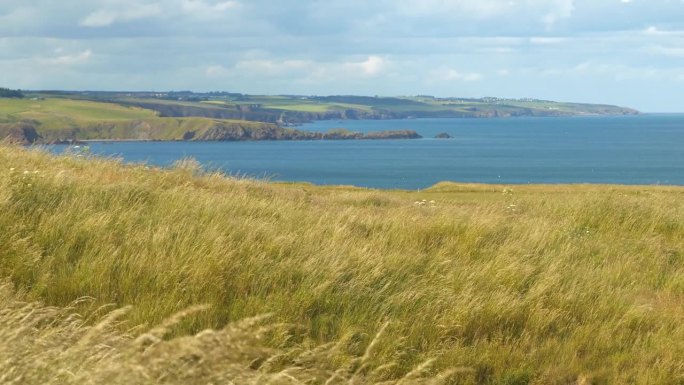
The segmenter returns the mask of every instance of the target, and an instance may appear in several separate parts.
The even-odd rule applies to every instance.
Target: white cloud
[[[512,20],[516,23],[525,23],[529,21],[539,22],[549,29],[559,20],[571,17],[575,9],[575,0],[444,0],[392,0],[391,5],[388,9],[396,8],[401,15],[411,17],[419,17],[445,19],[456,19],[463,20],[468,24],[480,20],[500,21],[500,26],[508,25]]]
[[[529,38],[529,42],[534,45],[556,45],[564,43],[568,41],[569,39],[562,37],[540,37],[534,36]]]
[[[349,66],[360,68],[364,75],[370,76],[374,76],[379,74],[385,69],[387,65],[387,61],[381,57],[377,56],[369,56],[366,60],[358,63],[350,63]]]
[[[104,10],[100,10],[90,14],[79,23],[83,26],[92,27],[100,27],[107,26],[112,24],[116,21],[117,17],[117,13],[112,11]]]
[[[92,52],[89,48],[83,51],[78,53],[62,55],[56,57],[44,59],[47,64],[61,66],[68,66],[80,64],[87,62],[92,57]],[[63,49],[59,48],[55,50],[57,54],[63,52]]]
[[[559,20],[564,18],[568,18],[572,16],[574,9],[574,0],[558,0],[549,2],[552,8],[540,20],[546,25],[548,29],[552,28],[555,23]]]
[[[644,81],[648,81],[672,79],[675,73],[671,70],[648,66],[632,66],[616,63],[603,63],[590,61],[586,61],[571,67],[561,67],[542,69],[537,68],[529,69],[533,73],[538,73],[543,76],[566,77],[570,77],[577,80],[582,79],[590,79],[598,77],[604,80],[609,79],[620,82],[637,80]]]
[[[124,22],[153,17],[161,14],[163,10],[159,4],[154,3],[152,4],[133,4],[129,5],[123,4],[120,9],[108,8],[101,9],[91,13],[80,21],[80,25],[88,27],[105,27],[113,24],[117,22]]]
[[[512,9],[515,5],[515,1],[501,0],[479,0],[475,1],[469,0],[424,0],[420,1],[408,0],[397,1],[400,12],[410,15],[424,16],[439,15],[462,15],[471,18],[487,19],[501,15]]]
[[[279,60],[275,59],[249,58],[237,61],[233,66],[213,65],[205,67],[204,72],[205,76],[212,77],[246,76],[267,77],[286,77],[303,79],[346,78],[373,77],[380,75],[387,69],[390,62],[386,59],[379,56],[370,56],[363,60],[357,61],[350,61],[332,62],[294,59]]]
[[[231,0],[212,3],[204,0],[182,0],[181,4],[181,8],[183,12],[197,16],[206,17],[219,17],[224,13],[229,10],[237,8],[240,4],[236,1]]]
[[[212,78],[216,77],[220,77],[226,74],[228,70],[227,68],[220,65],[210,65],[205,68],[204,72],[206,77]]]
[[[679,0],[631,0],[628,5],[619,0],[386,0],[71,0],[0,0],[0,69],[0,82],[12,87],[179,89],[227,89],[242,92],[270,92],[394,94],[426,93],[487,95],[558,96],[579,101],[595,98],[641,107],[660,104],[683,108],[676,101],[681,87],[684,29],[684,3]],[[645,87],[659,91],[646,101],[640,90]],[[95,31],[77,26],[108,27]],[[548,87],[552,74],[554,87]]]
[[[679,47],[656,46],[651,46],[647,51],[652,54],[667,56],[672,57],[684,57],[684,47],[678,46]]]
[[[475,72],[460,72],[454,69],[443,69],[439,70],[441,79],[447,81],[477,82],[483,79],[483,75],[479,73]]]
[[[658,30],[658,28],[654,26],[650,26],[644,30],[644,34],[649,35],[658,35],[662,34],[662,32]]]
[[[677,30],[676,29],[670,30],[666,30],[660,29],[654,26],[649,26],[649,27],[641,31],[641,34],[650,37],[684,37],[684,30],[681,29]]]
[[[237,62],[233,69],[235,71],[245,73],[255,73],[264,76],[275,76],[291,74],[295,72],[303,73],[311,69],[313,65],[312,61],[298,60],[284,60],[280,61],[276,60],[245,60]]]

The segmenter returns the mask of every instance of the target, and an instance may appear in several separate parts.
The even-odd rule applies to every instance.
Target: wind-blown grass
[[[272,323],[292,325],[287,332],[268,336],[268,346],[307,350],[343,341],[345,353],[326,361],[326,370],[339,371],[341,378],[399,382],[448,370],[449,383],[480,384],[571,383],[626,383],[677,384],[684,380],[684,215],[684,189],[676,187],[576,186],[487,186],[444,183],[420,192],[374,190],[260,182],[201,172],[193,162],[184,162],[171,171],[75,156],[59,157],[2,145],[0,154],[0,273],[33,300],[40,300],[51,306],[66,306],[86,295],[96,300],[75,306],[83,314],[110,302],[119,308],[133,305],[124,318],[128,325],[154,325],[191,306],[207,303],[211,308],[180,320],[172,335],[197,332],[267,313],[273,314]],[[295,365],[286,354],[280,366]],[[371,341],[380,329],[382,338]]]
[[[4,343],[0,347],[0,383],[8,385],[89,384],[115,385],[120,384],[205,384],[209,383],[230,384],[377,384],[377,374],[362,371],[381,335],[377,335],[361,357],[350,358],[351,365],[334,370],[330,362],[339,357],[345,357],[346,341],[310,348],[295,347],[265,348],[265,341],[270,334],[284,331],[281,325],[268,324],[266,316],[254,317],[229,324],[220,330],[207,329],[193,336],[166,338],[172,328],[184,318],[207,309],[199,306],[177,313],[158,326],[140,333],[137,337],[120,331],[126,324],[121,320],[130,308],[123,308],[110,311],[105,307],[99,309],[88,319],[74,312],[73,307],[60,308],[22,301],[22,296],[15,293],[7,283],[0,286],[0,337]],[[447,371],[428,379],[424,375],[427,362],[393,383],[422,384],[442,384],[453,371]],[[90,301],[85,297],[72,305]]]

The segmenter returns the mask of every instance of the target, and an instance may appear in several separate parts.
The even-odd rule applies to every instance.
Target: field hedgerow
[[[138,375],[126,365],[159,368],[130,381],[181,381],[184,372],[203,383],[229,381],[236,383],[276,381],[323,383],[405,383],[423,378],[458,384],[678,384],[684,380],[684,188],[654,186],[496,186],[443,183],[419,192],[374,190],[276,183],[232,178],[202,171],[195,162],[186,161],[169,170],[86,157],[52,155],[5,145],[0,148],[0,276],[12,284],[26,301],[45,303],[32,310],[4,301],[2,316],[49,313],[63,321],[32,324],[30,320],[0,324],[0,334],[40,341],[72,351],[80,349],[81,335],[95,334],[110,341],[89,345],[91,361],[52,356],[40,345],[10,344],[13,350],[25,345],[24,360],[7,360],[19,351],[0,350],[4,373],[74,373],[78,379]],[[227,330],[267,313],[271,318],[241,334],[244,351],[228,349],[224,340],[205,344],[203,338]],[[150,326],[162,324],[173,315],[203,304],[209,307],[175,319],[165,336],[150,335],[158,349],[132,354]],[[101,305],[115,308],[101,329]],[[203,362],[198,366],[174,366],[193,359]],[[199,348],[199,356],[181,354]],[[73,369],[73,363],[91,366]]]

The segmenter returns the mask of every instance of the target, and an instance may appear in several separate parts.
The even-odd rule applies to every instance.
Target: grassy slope
[[[477,117],[493,116],[520,115],[545,116],[562,115],[613,114],[626,114],[629,110],[614,106],[570,103],[562,103],[550,101],[539,101],[503,100],[492,102],[470,99],[439,99],[420,97],[385,98],[346,96],[316,97],[307,98],[290,96],[246,95],[240,100],[214,99],[202,102],[193,102],[153,99],[136,99],[163,105],[178,105],[190,107],[221,108],[233,108],[237,105],[257,105],[264,109],[310,113],[321,113],[350,110],[366,113],[381,111],[403,115],[407,114],[428,117],[451,116],[455,115]],[[124,98],[123,101],[134,102],[136,98]]]
[[[271,96],[250,96],[241,101],[216,100],[205,102],[194,102],[126,97],[111,97],[123,104],[58,97],[49,97],[43,100],[17,99],[0,99],[0,135],[6,135],[10,126],[2,124],[23,121],[32,121],[44,142],[71,140],[111,139],[183,140],[189,137],[196,138],[214,137],[213,130],[249,130],[255,132],[263,132],[275,129],[273,124],[216,118],[234,118],[275,122],[282,118],[288,121],[287,112],[294,116],[295,121],[317,118],[329,113],[336,118],[342,118],[350,111],[354,111],[350,116],[372,116],[379,111],[400,116],[481,116],[514,115],[522,113],[536,115],[557,114],[616,113],[620,111],[609,106],[599,106],[535,101],[527,102],[484,103],[477,101],[449,101],[419,98],[326,97],[315,99],[304,99],[297,97]],[[175,118],[160,118],[153,110],[124,106],[138,103],[147,108],[158,106],[159,111],[166,111],[166,116],[179,116]],[[248,106],[251,112],[235,112],[237,104]],[[71,97],[88,97],[88,95],[77,95]],[[261,107],[250,107],[256,104]]]
[[[367,363],[370,369],[391,361],[397,365],[384,369],[388,378],[401,375],[418,363],[435,356],[434,368],[459,368],[452,378],[454,383],[600,383],[674,384],[684,379],[684,230],[684,189],[675,187],[563,186],[498,186],[442,184],[421,192],[385,191],[228,179],[218,175],[198,175],[191,161],[171,171],[73,157],[59,158],[6,146],[0,150],[0,272],[35,299],[62,306],[82,296],[93,296],[98,304],[135,305],[127,317],[132,324],[156,324],[174,312],[195,304],[212,304],[212,309],[183,322],[180,330],[194,330],[272,311],[276,320],[303,326],[290,330],[290,345],[341,340],[363,353],[371,335],[386,321],[391,322]],[[436,200],[433,207],[413,203],[421,199]],[[349,359],[338,358],[333,365],[343,365]]]
[[[373,109],[373,106],[359,104],[322,102],[314,99],[307,99],[287,97],[265,96],[250,96],[248,102],[240,102],[243,104],[260,104],[263,108],[276,109],[288,111],[306,112],[319,113],[331,111],[337,111],[351,109],[360,111],[369,112]]]
[[[242,127],[256,130],[270,126],[262,123],[237,120],[213,119],[196,117],[184,118],[158,118],[155,112],[150,110],[122,106],[118,104],[59,98],[50,98],[43,100],[15,99],[0,99],[0,123],[27,120],[38,121],[37,129],[46,142],[63,140],[120,139],[182,140],[186,132],[195,132],[197,137],[201,137],[203,133],[219,124],[231,127]]]
[[[107,120],[111,121],[154,118],[156,115],[153,111],[134,108],[128,108],[116,104],[57,98],[41,100],[17,99],[0,99],[0,121],[14,121],[26,119],[42,121],[46,129],[57,128],[65,124]]]

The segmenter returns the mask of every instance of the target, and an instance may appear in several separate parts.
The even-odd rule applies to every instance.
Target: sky
[[[338,95],[431,95],[443,97],[480,97],[533,98],[563,101],[617,104],[649,112],[684,112],[684,0],[81,0],[0,0],[0,87],[27,89],[165,91],[171,90],[224,91],[257,94]]]

